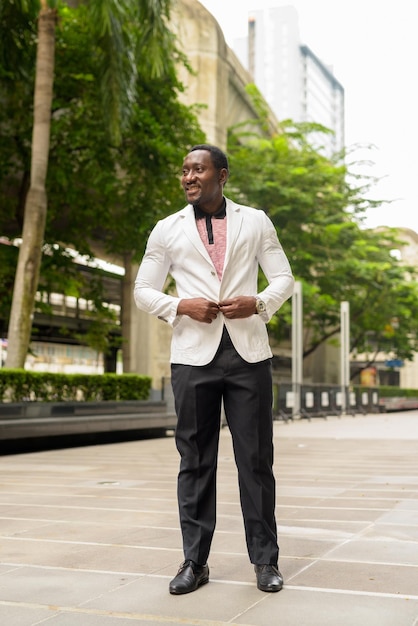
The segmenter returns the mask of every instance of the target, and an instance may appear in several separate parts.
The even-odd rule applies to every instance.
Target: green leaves
[[[92,324],[88,340],[97,347],[109,335],[114,324],[92,293],[92,283],[85,284],[77,281],[72,271],[74,263],[61,254],[68,246],[93,257],[93,248],[121,262],[125,258],[129,263],[141,257],[148,232],[157,219],[180,207],[184,201],[178,178],[179,166],[190,145],[204,140],[195,111],[179,102],[178,95],[184,88],[177,77],[177,64],[185,62],[168,27],[169,1],[100,0],[71,6],[60,4],[56,35],[54,89],[47,182],[48,206],[45,241],[59,243],[56,254],[61,255],[62,267],[56,257],[43,256],[39,289],[44,295],[58,289],[71,296],[76,292],[95,303],[96,324]],[[36,20],[39,3],[27,3],[27,14],[14,1],[4,0],[0,6],[0,90],[2,101],[0,109],[0,235],[20,238],[22,233],[23,213],[30,171],[33,87],[36,53]],[[5,316],[10,305],[8,295],[0,293],[0,314]]]
[[[411,359],[418,346],[418,295],[416,283],[412,278],[416,275],[416,269],[408,266],[392,254],[403,245],[394,229],[374,231],[362,227],[362,217],[366,209],[377,206],[376,202],[369,201],[366,195],[374,179],[361,179],[352,173],[346,164],[337,159],[329,160],[314,150],[309,141],[310,133],[319,131],[317,125],[297,124],[287,121],[281,124],[281,133],[269,139],[259,138],[231,130],[228,148],[232,173],[228,193],[236,200],[265,210],[275,225],[297,280],[303,282],[304,318],[304,356],[308,355],[340,333],[340,301],[350,301],[352,350],[360,352],[383,349],[403,359]],[[270,325],[271,333],[279,340],[286,335],[289,322],[288,311],[282,309]],[[395,330],[388,333],[393,317],[400,320]]]

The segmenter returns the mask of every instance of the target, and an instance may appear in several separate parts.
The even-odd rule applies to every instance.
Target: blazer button
[[[211,271],[212,276],[215,276],[217,274],[213,271]]]

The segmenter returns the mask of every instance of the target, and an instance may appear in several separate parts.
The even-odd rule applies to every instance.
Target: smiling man
[[[228,158],[219,148],[206,144],[193,147],[184,160],[181,181],[189,205],[157,223],[152,232],[135,283],[134,297],[137,307],[172,325],[171,364],[172,384],[178,421],[176,432],[176,445],[180,455],[180,468],[178,476],[178,503],[183,542],[184,561],[169,587],[170,593],[177,595],[191,592],[209,581],[208,559],[216,522],[216,472],[222,403],[233,442],[249,558],[254,565],[258,589],[268,592],[277,592],[283,587],[283,579],[278,567],[279,552],[275,514],[275,480],[273,472],[273,438],[271,353],[266,326],[271,317],[292,294],[294,278],[272,222],[263,211],[237,204],[224,197],[223,189],[229,175]],[[175,279],[177,295],[165,294],[163,289],[168,273]],[[260,267],[269,283],[263,291],[258,292],[258,275]]]

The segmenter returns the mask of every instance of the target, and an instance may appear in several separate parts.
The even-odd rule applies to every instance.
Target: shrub
[[[77,401],[115,401],[148,400],[151,387],[151,377],[132,374],[99,374],[95,375],[73,374],[63,374],[44,372],[32,372],[21,369],[0,369],[0,402],[40,401],[44,402]]]

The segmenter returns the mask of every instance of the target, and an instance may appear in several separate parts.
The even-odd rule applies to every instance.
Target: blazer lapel
[[[227,214],[227,241],[224,265],[224,271],[225,271],[241,229],[243,216],[239,206],[227,198],[227,206],[226,210]]]
[[[227,225],[227,240],[224,265],[224,271],[229,261],[241,229],[243,216],[239,205],[227,199],[226,211]],[[183,231],[199,254],[208,262],[213,266],[213,263],[200,237],[196,224],[194,210],[192,205],[187,205],[180,213],[182,220]]]
[[[212,261],[200,237],[196,224],[194,210],[192,205],[188,205],[181,212],[183,230],[185,234],[195,248],[198,253],[207,261],[212,265],[213,265]]]

